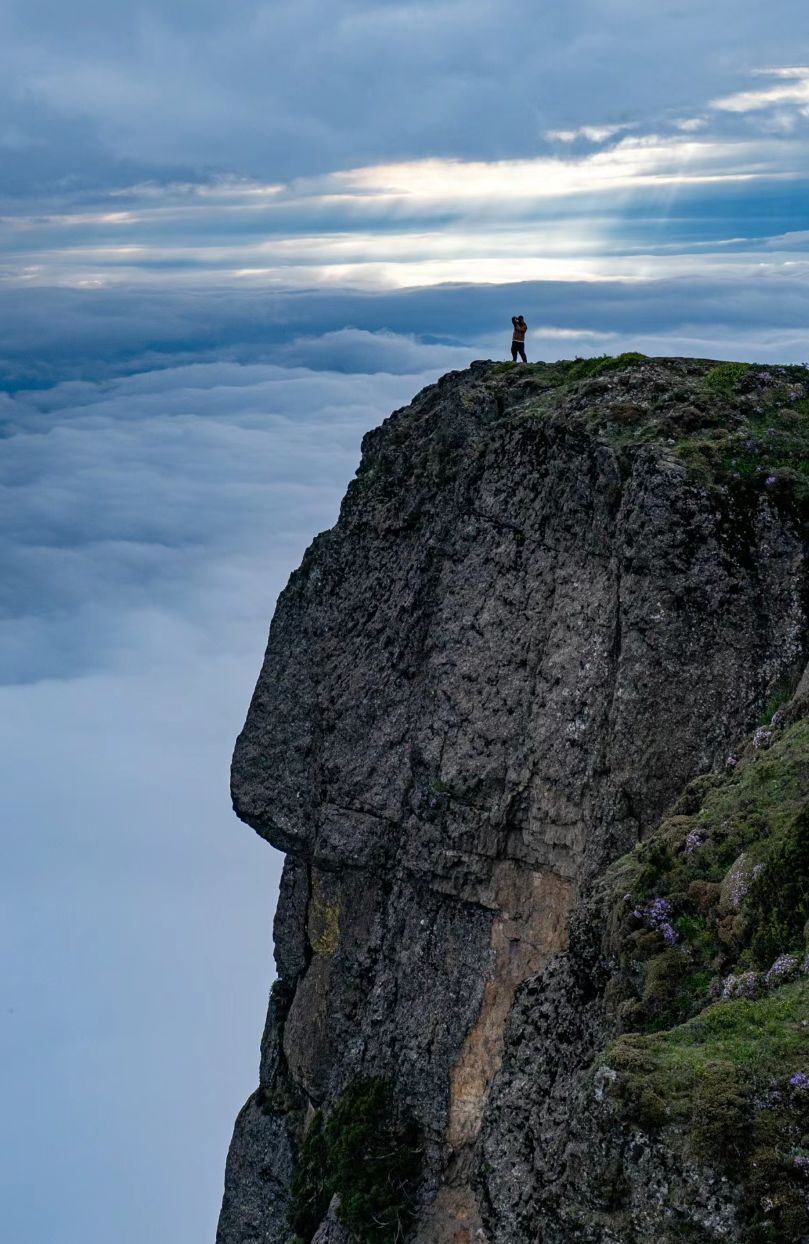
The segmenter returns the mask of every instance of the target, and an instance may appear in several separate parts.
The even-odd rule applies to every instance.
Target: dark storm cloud
[[[589,0],[510,11],[494,0],[334,0],[277,0],[231,5],[167,1],[111,6],[96,0],[11,0],[0,18],[1,91],[17,118],[1,142],[21,190],[26,171],[18,152],[30,151],[32,185],[42,181],[37,152],[45,148],[77,178],[107,184],[121,174],[121,159],[153,168],[215,169],[272,179],[425,154],[489,159],[536,153],[547,132],[648,122],[650,117],[690,117],[697,101],[742,91],[752,68],[795,63],[795,50],[807,33],[806,7],[798,0],[775,0],[764,27],[759,0],[663,0],[652,7],[641,0]]]

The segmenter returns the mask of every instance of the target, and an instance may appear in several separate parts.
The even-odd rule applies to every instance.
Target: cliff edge
[[[809,1017],[802,957],[808,852],[801,827],[809,770],[801,677],[809,649],[809,373],[805,369],[628,356],[524,367],[481,362],[442,378],[369,434],[335,528],[317,537],[279,600],[259,681],[233,758],[232,787],[236,813],[286,856],[274,931],[277,973],[262,1045],[260,1086],[239,1115],[230,1151],[217,1244],[414,1240],[418,1244],[648,1244],[803,1239],[809,1158]],[[722,1122],[707,1127],[698,1104],[712,1098]]]

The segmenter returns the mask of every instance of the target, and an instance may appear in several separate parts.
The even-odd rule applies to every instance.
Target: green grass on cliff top
[[[678,359],[649,359],[633,352],[614,357],[607,356],[547,364],[499,364],[492,367],[492,376],[525,389],[527,416],[545,419],[563,413],[576,417],[618,449],[650,443],[660,443],[684,463],[698,482],[742,494],[767,492],[777,500],[809,503],[809,369],[802,366],[771,366]]]

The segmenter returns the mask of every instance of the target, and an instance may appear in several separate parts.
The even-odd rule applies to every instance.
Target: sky
[[[0,685],[5,843],[0,909],[2,940],[0,1183],[6,1237],[16,1244],[196,1244],[213,1240],[231,1123],[256,1081],[260,1031],[272,974],[270,930],[281,859],[231,814],[227,765],[259,667],[274,600],[314,534],[333,523],[364,432],[444,371],[508,352],[511,314],[527,316],[529,359],[639,351],[782,362],[809,362],[809,12],[802,0],[582,0],[508,8],[491,0],[139,1],[6,0],[0,11],[0,497],[3,514]]]

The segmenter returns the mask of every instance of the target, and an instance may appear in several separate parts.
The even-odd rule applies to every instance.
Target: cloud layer
[[[324,343],[351,370],[340,373],[294,365],[295,345],[287,349],[288,364],[199,363],[131,375],[104,383],[71,382],[6,398],[3,407],[4,451],[0,461],[0,503],[6,539],[0,682],[58,678],[132,664],[130,651],[143,658],[143,637],[179,621],[208,638],[257,617],[245,604],[261,600],[259,615],[266,621],[272,597],[265,584],[278,585],[302,551],[302,540],[322,527],[325,515],[334,515],[345,484],[355,467],[360,434],[412,395],[413,388],[460,358],[461,352],[386,335],[345,333]],[[364,358],[374,360],[374,374],[352,374]]]
[[[765,278],[805,279],[807,272],[807,191],[809,187],[809,70],[786,65],[747,78],[755,86],[727,96],[694,100],[690,114],[660,114],[623,122],[544,131],[530,156],[496,159],[427,155],[403,161],[384,161],[279,180],[257,180],[226,173],[182,181],[167,177],[74,196],[54,182],[50,200],[17,198],[7,204],[5,241],[0,245],[0,286],[10,290],[52,286],[89,290],[185,291],[232,297],[255,289],[274,296],[291,292],[363,290],[376,293],[448,285],[493,285],[528,281],[634,285],[677,278],[736,283],[740,289]]]
[[[0,485],[5,527],[0,678],[6,845],[0,929],[7,950],[0,1031],[0,1065],[5,1068],[2,1189],[6,1230],[18,1244],[58,1240],[106,1244],[111,1228],[119,1244],[212,1239],[230,1128],[241,1100],[254,1088],[258,1038],[270,979],[269,928],[279,857],[231,817],[228,796],[228,758],[255,680],[274,599],[314,533],[333,522],[364,432],[455,360],[452,351],[400,338],[349,334],[329,346],[349,368],[376,353],[384,372],[318,372],[298,365],[215,363],[175,366],[100,382],[69,382],[5,398]]]

